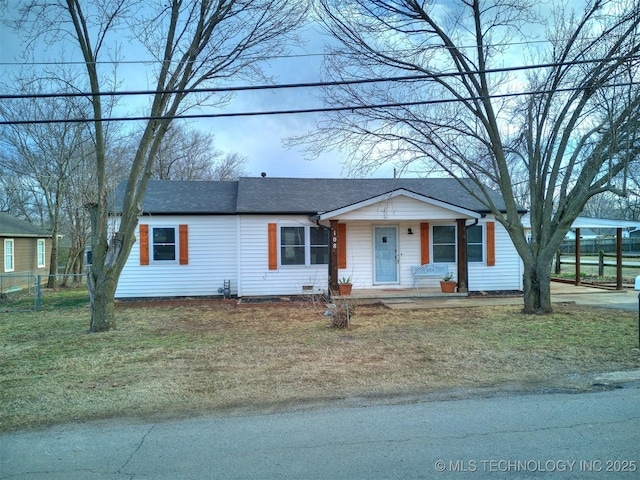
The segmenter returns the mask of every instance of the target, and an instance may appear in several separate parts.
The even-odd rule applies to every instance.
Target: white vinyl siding
[[[157,215],[141,218],[140,223],[148,224],[150,237],[154,227],[188,224],[189,265],[180,265],[176,262],[153,262],[149,265],[140,265],[139,241],[135,243],[121,276],[116,294],[116,298],[219,295],[218,290],[226,280],[231,280],[231,294],[241,296],[284,296],[323,292],[328,288],[328,265],[318,265],[305,259],[305,265],[277,265],[277,269],[269,270],[269,224],[276,224],[279,233],[281,227],[302,227],[307,235],[317,224],[309,220],[308,215],[257,215],[248,214],[233,216],[167,216]],[[399,284],[393,287],[411,289],[413,282],[411,267],[420,264],[420,223],[429,223],[431,229],[435,225],[454,225],[461,214],[405,197],[397,197],[383,205],[371,205],[336,218],[346,225],[346,268],[338,270],[339,277],[351,277],[355,289],[374,289],[374,226],[388,225],[398,227],[398,260]],[[522,290],[522,263],[505,229],[495,221],[495,266],[487,267],[484,260],[479,262],[469,261],[469,291],[492,290]],[[483,235],[482,256],[486,257],[484,241],[486,234],[485,222],[494,220],[490,215],[478,221]],[[421,286],[439,287],[439,277],[421,281]],[[447,263],[450,272],[457,278],[457,264]],[[315,245],[307,238],[306,245],[312,250]],[[329,220],[321,223],[329,227]]]
[[[347,222],[347,269],[339,269],[339,277],[346,276],[352,277],[352,282],[355,289],[362,289],[381,288],[373,283],[374,271],[374,243],[373,236],[374,226],[381,226],[380,222],[371,223],[367,222]],[[413,288],[413,278],[410,267],[420,265],[420,225],[417,221],[395,223],[389,222],[389,226],[398,226],[398,244],[399,284],[393,288]],[[421,286],[439,288],[439,278],[421,280]],[[448,263],[449,270],[455,274],[456,270],[456,263]],[[413,234],[407,233],[410,227]]]
[[[398,223],[402,221],[409,221],[413,220],[418,221],[449,221],[453,218],[459,218],[462,214],[457,214],[447,209],[418,200],[404,196],[399,196],[388,200],[383,200],[382,202],[364,207],[339,216],[341,221],[387,221],[391,223]]]
[[[309,220],[307,216],[298,216],[284,215],[280,217],[252,215],[240,215],[239,220],[239,275],[241,279],[239,289],[239,296],[299,295],[312,292],[316,293],[327,290],[328,284],[328,264],[312,264],[310,260],[303,265],[285,265],[279,264],[277,270],[268,270],[268,223],[276,223],[279,232],[281,227],[310,227],[305,229],[305,233],[317,225]]]
[[[522,286],[523,264],[507,232],[499,222],[495,222],[495,266],[486,266],[485,262],[469,262],[468,267],[468,287],[470,291],[477,291],[522,290]],[[493,221],[492,216],[486,221]]]
[[[236,216],[168,216],[157,215],[150,217],[141,217],[139,224],[149,224],[150,250],[152,252],[151,240],[153,228],[184,224],[188,225],[189,265],[180,265],[178,261],[151,261],[149,265],[140,265],[140,245],[139,240],[135,242],[121,276],[116,292],[116,298],[203,296],[219,296],[218,288],[222,288],[225,280],[231,280],[231,292],[234,296],[237,291],[237,264],[238,252],[237,245]],[[136,230],[136,239],[140,237]],[[178,234],[176,226],[176,242]]]

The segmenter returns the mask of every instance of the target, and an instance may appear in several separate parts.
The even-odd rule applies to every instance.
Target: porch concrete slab
[[[634,311],[639,310],[639,303],[638,292],[630,289],[618,290],[607,290],[584,286],[577,286],[570,284],[551,282],[551,297],[552,303],[574,303],[578,305],[610,308]],[[449,295],[435,295],[431,297],[416,297],[408,298],[380,299],[388,308],[395,309],[438,308],[455,308],[498,305],[523,305],[523,296],[506,297],[480,296],[466,296],[462,294],[454,298]]]
[[[514,305],[523,303],[522,297],[497,297],[493,298],[487,297],[466,297],[450,298],[441,297],[427,298],[416,298],[409,301],[402,302],[397,300],[392,301],[382,300],[382,303],[389,308],[397,310],[407,309],[430,308],[458,308],[497,305]]]

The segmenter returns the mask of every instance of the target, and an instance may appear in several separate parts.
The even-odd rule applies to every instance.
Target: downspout
[[[333,259],[332,250],[333,242],[331,236],[331,227],[324,225],[320,223],[320,215],[316,214],[309,217],[310,221],[315,222],[318,227],[329,230],[330,235],[329,246],[329,254],[327,276],[328,283],[327,284],[327,294],[329,300],[331,297],[331,283],[332,275],[331,275],[333,263]]]

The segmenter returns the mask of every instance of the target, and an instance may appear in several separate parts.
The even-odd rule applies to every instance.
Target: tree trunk
[[[137,212],[133,213],[134,222],[123,227],[124,220],[121,221],[119,226],[130,229],[126,234],[121,231],[110,234],[107,227],[106,208],[99,211],[97,204],[90,204],[88,207],[90,214],[92,233],[92,241],[93,263],[91,269],[88,274],[87,283],[90,298],[91,314],[90,332],[101,332],[116,329],[117,325],[115,313],[115,293],[120,275],[135,240],[133,232],[137,223]],[[106,240],[110,236],[110,240]]]
[[[117,279],[108,271],[106,272],[89,272],[87,281],[91,308],[91,315],[90,332],[101,332],[115,329],[117,326],[115,314],[115,292],[117,284]]]
[[[544,314],[552,312],[550,288],[550,282],[552,261],[547,261],[536,259],[530,266],[525,261],[523,278],[524,300],[524,308],[523,312],[527,314]]]
[[[51,253],[49,259],[49,274],[46,286],[48,288],[56,288],[57,282],[57,274],[58,254],[59,250],[58,231],[57,224],[55,224],[52,233],[52,246]]]

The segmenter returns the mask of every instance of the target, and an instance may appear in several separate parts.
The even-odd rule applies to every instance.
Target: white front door
[[[398,228],[394,226],[386,226],[382,227],[374,227],[374,283],[398,283],[398,278],[397,247]]]

